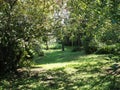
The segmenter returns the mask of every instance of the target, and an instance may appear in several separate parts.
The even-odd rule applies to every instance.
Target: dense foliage
[[[46,12],[49,12],[48,8],[50,7],[50,2],[47,2],[39,0],[32,1],[30,0],[24,0],[26,1],[20,0],[12,0],[14,1],[8,0],[0,0],[0,71],[2,75],[2,72],[15,71],[16,71],[17,67],[18,67],[29,62],[28,60],[31,60],[33,56],[35,49],[39,47],[39,45],[37,44],[41,43],[36,41],[42,41],[40,40],[42,36],[46,36],[42,33],[44,33],[45,23],[49,23],[47,22],[46,21],[48,16]],[[41,4],[40,6],[38,5]],[[38,49],[37,51],[39,51]]]
[[[80,0],[82,1],[76,0],[75,1],[69,0],[68,4],[70,9],[71,14],[70,19],[70,23],[72,27],[69,38],[72,38],[72,41],[73,43],[77,41],[79,46],[83,46],[86,52],[87,53],[91,53],[95,52],[102,46],[111,45],[115,44],[120,43],[120,31],[119,27],[120,21],[119,19],[120,15],[119,10],[120,12],[120,1],[116,0],[93,0],[95,1],[87,0],[89,1]]]
[[[21,65],[25,64],[29,62],[28,60],[31,60],[34,54],[38,53],[39,55],[43,55],[43,51],[41,54],[41,49],[40,45],[43,43],[47,44],[46,45],[46,49],[49,49],[49,45],[48,42],[52,40],[50,37],[51,36],[56,38],[58,42],[62,44],[62,49],[64,52],[64,45],[70,45],[75,47],[74,51],[83,49],[88,53],[92,53],[97,52],[95,53],[110,54],[115,54],[119,55],[120,53],[120,19],[120,1],[118,0],[0,0],[0,72],[15,71],[16,71],[17,67]]]

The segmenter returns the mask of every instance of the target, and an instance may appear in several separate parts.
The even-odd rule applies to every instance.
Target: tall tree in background
[[[67,0],[62,1],[64,0],[56,0],[56,4],[57,8],[54,9],[54,17],[53,15],[54,19],[54,24],[56,25],[57,35],[58,35],[62,45],[62,51],[64,51],[64,41],[66,28],[69,17],[69,12],[67,8]]]
[[[74,1],[70,0],[68,1],[68,5],[70,8],[70,13],[71,11],[70,18],[71,23],[68,23],[72,25],[72,27],[76,27],[78,28],[73,28],[72,30],[73,36],[76,36],[73,32],[78,33],[80,33],[80,38],[79,36],[81,43],[82,41],[82,46],[83,46],[87,54],[88,53],[92,53],[96,51],[100,47],[104,44],[109,45],[107,44],[112,44],[119,43],[120,38],[118,34],[120,34],[119,26],[119,10],[120,4],[118,0],[90,0],[86,1],[82,0],[81,1],[77,0]]]

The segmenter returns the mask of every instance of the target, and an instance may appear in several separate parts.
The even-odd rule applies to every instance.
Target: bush
[[[114,50],[114,54],[119,55],[120,55],[120,44],[118,44],[120,43],[116,44],[116,48]]]
[[[51,46],[50,45],[50,49],[61,49],[62,45],[61,47],[61,44],[56,44]]]
[[[35,44],[33,47],[35,53],[39,56],[44,56],[44,52],[42,50],[42,46],[38,44]]]
[[[116,44],[114,45],[105,45],[101,47],[100,46],[96,53],[99,54],[120,54],[120,44]]]
[[[40,51],[38,55],[40,56],[44,56],[44,52],[42,51]]]
[[[76,46],[78,47],[74,47],[72,50],[72,52],[75,52],[80,51],[84,48],[80,47]]]
[[[23,51],[22,50],[19,46],[18,43],[12,42],[13,41],[7,43],[9,44],[7,45],[2,44],[4,43],[0,43],[0,74],[5,74],[3,73],[9,72],[16,71],[16,69],[18,66],[18,64],[22,56]]]
[[[83,40],[82,44],[83,44],[84,49],[87,54],[93,53],[97,51],[98,46],[98,42],[96,42],[93,38],[87,37],[86,36]]]

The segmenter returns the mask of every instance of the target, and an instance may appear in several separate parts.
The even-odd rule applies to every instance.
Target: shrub
[[[44,52],[42,50],[42,46],[38,44],[34,44],[33,48],[35,53],[39,56],[44,56]]]
[[[40,51],[38,55],[40,56],[44,56],[44,52],[42,51]]]
[[[3,43],[0,43],[0,74],[6,73],[7,72],[16,71],[16,69],[18,66],[18,64],[22,56],[23,51],[22,50],[19,46],[18,43],[12,42],[8,42],[8,45],[4,45]]]
[[[105,45],[101,47],[100,46],[96,53],[101,54],[120,54],[120,44],[115,44],[113,45]]]
[[[56,44],[51,46],[50,45],[50,49],[61,49],[61,44]]]
[[[78,47],[74,47],[72,50],[72,52],[80,51],[84,48],[80,47],[76,46]]]
[[[85,37],[82,42],[85,52],[88,54],[96,52],[98,47],[98,42],[96,42],[93,38],[87,37]]]

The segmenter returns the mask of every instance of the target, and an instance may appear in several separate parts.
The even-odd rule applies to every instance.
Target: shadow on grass
[[[28,89],[31,90],[52,90],[56,89],[58,90],[60,89],[65,90],[72,87],[69,87],[69,83],[71,83],[73,82],[68,79],[69,75],[61,68],[62,69],[51,71],[47,71],[43,73],[40,73],[36,75],[36,74],[30,77],[26,77],[26,76],[24,77],[11,79],[9,78],[2,80],[2,82],[0,82],[0,86],[3,86],[1,87],[0,88],[1,88],[5,90],[28,90]]]
[[[25,73],[18,77],[12,78],[14,77],[4,78],[4,79],[0,81],[0,88],[2,88],[4,90],[29,90],[27,89],[32,90],[120,90],[120,75],[111,74],[107,73],[106,74],[104,69],[103,72],[101,66],[102,68],[105,64],[103,63],[99,63],[99,62],[95,64],[72,65],[68,68],[64,67],[51,70],[47,70],[43,72],[31,72],[29,77],[28,75],[27,77],[26,73]],[[73,73],[67,73],[71,70],[69,68],[73,69],[75,70],[71,72]],[[100,66],[97,65],[100,64]],[[67,69],[69,70],[66,70]]]

